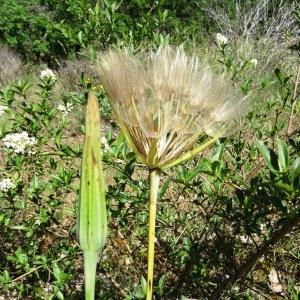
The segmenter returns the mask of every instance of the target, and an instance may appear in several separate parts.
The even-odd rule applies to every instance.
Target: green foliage
[[[58,57],[65,57],[72,58],[80,50],[95,45],[103,47],[114,44],[121,45],[126,45],[130,44],[139,45],[143,42],[154,40],[157,46],[168,41],[178,43],[200,38],[199,28],[207,28],[207,20],[204,16],[204,12],[200,10],[201,4],[193,1],[187,5],[181,2],[173,3],[166,1],[128,1],[119,3],[111,0],[102,1],[103,5],[99,2],[75,0],[58,1],[54,0],[31,0],[26,2],[15,0],[4,0],[0,14],[0,38],[12,47],[16,48],[20,53],[31,60],[35,59],[52,62]]]
[[[0,38],[30,58],[52,62],[61,57],[71,57],[89,47],[103,47],[145,43],[149,48],[162,44],[195,41],[201,58],[207,51],[216,71],[224,71],[247,97],[250,106],[240,127],[232,137],[224,137],[200,156],[163,172],[158,204],[156,254],[155,261],[157,273],[154,279],[154,294],[157,299],[193,298],[206,300],[217,287],[234,278],[243,262],[256,252],[299,212],[300,177],[299,98],[299,85],[295,87],[297,71],[287,58],[264,65],[263,48],[255,47],[255,52],[241,52],[231,40],[224,46],[198,44],[201,38],[199,28],[204,32],[213,32],[214,28],[201,9],[202,1],[152,1],[136,0],[119,2],[113,1],[67,1],[37,0],[23,1],[3,0],[0,13]],[[38,78],[32,75],[4,87],[0,92],[0,104],[9,107],[0,118],[0,181],[8,177],[14,185],[8,190],[0,189],[0,296],[9,299],[80,299],[83,294],[83,278],[82,255],[75,236],[75,228],[84,127],[84,113],[88,93],[92,90],[96,91],[103,123],[101,130],[109,231],[100,266],[97,270],[96,299],[142,299],[145,294],[145,269],[147,253],[148,193],[147,169],[139,163],[113,119],[108,99],[98,82],[83,74],[78,76],[76,90],[60,90],[60,79]],[[260,293],[272,298],[279,296],[273,289],[268,276],[272,267],[278,272],[283,289],[282,298],[299,299],[299,272],[300,262],[299,227],[295,227],[263,254],[249,273],[241,280],[236,280],[223,293],[229,299],[258,299]],[[22,153],[6,148],[3,141],[9,134],[24,132],[35,139],[35,144]],[[296,103],[291,131],[287,134],[287,127],[293,103]],[[73,109],[65,115],[57,105],[67,108],[69,103]],[[206,140],[204,136],[199,139],[199,146]],[[227,8],[233,10],[232,0]],[[251,59],[258,59],[256,66]]]
[[[291,164],[286,143],[281,140],[277,140],[278,150],[278,154],[274,153],[273,149],[269,149],[262,141],[259,145],[259,148],[264,157],[266,165],[270,169],[271,173],[271,178],[277,188],[284,190],[287,193],[293,198],[294,198],[299,194],[300,190],[300,156],[296,158]]]

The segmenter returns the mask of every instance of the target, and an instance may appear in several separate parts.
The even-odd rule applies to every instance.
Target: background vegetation
[[[162,0],[158,1],[134,0],[127,1],[43,0],[18,1],[14,0],[2,0],[0,13],[0,139],[0,299],[81,299],[83,279],[82,257],[75,236],[76,206],[79,193],[79,174],[84,128],[84,115],[87,93],[91,90],[96,92],[101,108],[103,145],[109,222],[109,236],[98,270],[97,299],[143,299],[145,291],[145,276],[147,256],[148,184],[145,169],[128,149],[112,115],[108,100],[102,89],[93,61],[98,51],[110,47],[126,46],[131,49],[152,48],[167,44],[183,44],[188,51],[196,51],[201,59],[209,60],[216,72],[225,72],[249,99],[249,110],[235,135],[222,139],[202,155],[188,163],[172,169],[164,177],[159,197],[157,225],[155,299],[300,299],[300,246],[299,237],[300,171],[299,100],[300,54],[300,8],[296,1],[255,0],[251,1]],[[23,154],[4,142],[10,134],[25,132],[34,140],[24,146]],[[227,43],[218,44],[215,35],[219,32],[228,38]],[[45,76],[40,72],[48,67],[54,71]],[[10,179],[11,185],[5,184],[4,179]]]

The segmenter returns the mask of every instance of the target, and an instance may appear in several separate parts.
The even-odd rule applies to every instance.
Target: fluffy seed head
[[[234,124],[241,115],[241,97],[232,87],[225,77],[214,75],[205,63],[200,63],[195,56],[188,57],[182,47],[175,48],[165,47],[151,53],[144,58],[140,55],[132,56],[125,51],[119,51],[111,50],[101,56],[99,62],[99,70],[103,86],[110,98],[113,108],[118,120],[130,139],[131,145],[143,161],[150,167],[159,167],[173,160],[186,151],[195,143],[199,135],[204,132],[210,135],[230,133],[229,124]]]

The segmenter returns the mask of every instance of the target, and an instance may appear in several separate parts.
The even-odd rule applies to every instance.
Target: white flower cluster
[[[15,184],[10,180],[12,179],[6,178],[4,180],[3,178],[0,182],[0,191],[7,192],[11,189],[15,188]]]
[[[218,46],[223,46],[227,44],[228,44],[228,38],[220,33],[217,33],[216,36],[216,42]]]
[[[55,81],[57,80],[57,78],[53,71],[51,69],[47,68],[47,69],[41,71],[40,74],[40,79],[46,79],[50,78]]]
[[[258,60],[256,59],[252,59],[248,62],[254,67],[256,67],[258,63]]]
[[[61,104],[57,106],[57,109],[65,116],[69,114],[73,109],[73,104],[71,103],[66,103],[66,105],[61,105]]]
[[[5,115],[5,113],[8,109],[8,107],[6,106],[0,105],[0,115],[1,117],[4,113]]]
[[[106,138],[107,137],[102,136],[101,139],[101,145],[104,152],[108,152],[110,149],[110,147]]]
[[[37,143],[36,139],[33,137],[29,137],[28,132],[24,131],[20,133],[15,133],[6,135],[2,140],[6,148],[12,148],[15,153],[22,153],[22,154],[26,152],[29,153],[34,153],[29,149]]]

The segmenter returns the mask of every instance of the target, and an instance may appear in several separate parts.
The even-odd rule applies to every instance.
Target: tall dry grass
[[[20,56],[6,45],[0,45],[0,88],[4,88],[3,87],[11,82],[15,81],[21,77],[24,71],[24,64],[22,61]]]

